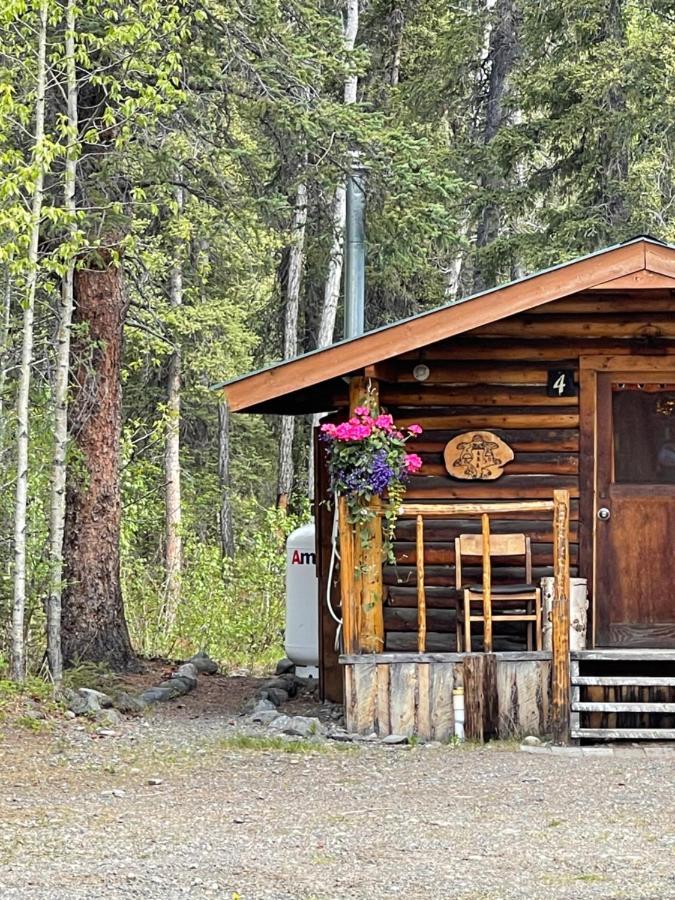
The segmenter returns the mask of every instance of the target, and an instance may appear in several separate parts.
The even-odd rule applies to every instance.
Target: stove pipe
[[[364,331],[365,254],[365,228],[364,224],[365,206],[365,176],[364,169],[354,153],[350,174],[347,179],[346,192],[345,264],[344,336],[348,339],[361,335]]]

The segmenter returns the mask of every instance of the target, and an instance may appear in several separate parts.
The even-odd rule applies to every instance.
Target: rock
[[[277,731],[280,731],[286,734],[299,736],[305,738],[324,735],[325,731],[324,727],[318,718],[313,717],[293,716],[280,715],[271,723],[270,728]]]
[[[211,675],[218,673],[218,666],[203,650],[188,659],[188,663],[192,664],[196,669],[198,673]]]
[[[147,780],[147,784],[150,786],[158,786],[162,784],[163,784],[163,779],[156,777],[152,777]]]
[[[266,698],[262,698],[256,701],[253,707],[252,712],[270,711],[275,711],[276,713],[277,708],[275,704],[270,700]]]
[[[382,743],[391,745],[404,744],[408,744],[408,737],[404,735],[394,734],[385,736],[382,740]]]
[[[114,789],[110,790],[102,791],[101,796],[104,797],[121,798],[125,796],[125,791],[121,789]]]
[[[122,723],[124,717],[115,709],[114,708],[99,710],[94,716],[96,722],[101,724],[104,726],[116,726]]]
[[[294,676],[280,676],[280,677],[265,681],[261,686],[261,690],[265,690],[278,689],[287,691],[289,694],[297,692],[297,687]]]
[[[77,693],[91,704],[97,704],[96,709],[101,708],[108,708],[112,706],[112,700],[110,696],[100,691],[87,688],[80,688]]]
[[[355,737],[354,735],[341,729],[335,729],[328,732],[327,737],[331,740],[339,742],[350,742],[354,741]]]
[[[523,739],[522,744],[524,746],[538,746],[542,744],[542,742],[539,737],[532,735],[528,735]]]
[[[65,719],[74,719],[76,718],[76,714],[71,709],[67,709],[64,714]]]
[[[279,660],[276,666],[276,675],[282,675],[295,672],[295,664],[288,658],[286,657],[280,660]]]
[[[140,699],[128,693],[121,691],[116,694],[113,699],[113,707],[120,712],[129,715],[142,715],[146,704]]]
[[[267,709],[255,711],[249,717],[252,722],[264,725],[268,725],[281,715],[276,708],[271,709]]]
[[[288,703],[289,699],[288,691],[285,691],[280,688],[270,688],[267,692],[267,699],[272,701],[275,706],[281,706],[282,703]]]
[[[77,692],[67,689],[65,689],[62,696],[69,710],[73,712],[76,716],[80,716],[96,712],[101,708],[95,698],[82,696]]]
[[[146,690],[140,695],[139,700],[144,703],[164,702],[169,700],[176,696],[174,692],[174,687],[170,686],[166,688],[162,686],[157,686]]]
[[[197,687],[198,679],[198,671],[196,666],[191,661],[180,666],[171,676],[171,680],[179,679],[189,685],[188,690],[193,690]]]

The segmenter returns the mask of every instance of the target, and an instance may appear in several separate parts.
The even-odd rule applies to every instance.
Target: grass
[[[233,751],[242,750],[262,752],[279,752],[291,754],[309,754],[339,752],[355,752],[356,748],[350,745],[308,741],[309,740],[289,740],[281,736],[267,737],[261,737],[241,734],[227,737],[218,742],[218,748]]]

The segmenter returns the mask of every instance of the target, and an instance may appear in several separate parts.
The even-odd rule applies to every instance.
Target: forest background
[[[202,646],[223,663],[261,665],[282,653],[284,536],[309,514],[311,419],[230,416],[212,385],[280,358],[327,345],[342,335],[340,295],[346,171],[354,149],[365,167],[367,186],[367,328],[375,327],[640,233],[674,241],[675,3],[658,0],[347,0],[5,0],[0,11],[0,503],[0,667],[19,679],[44,665],[48,626],[51,670],[85,659],[123,667],[137,654],[185,656]]]

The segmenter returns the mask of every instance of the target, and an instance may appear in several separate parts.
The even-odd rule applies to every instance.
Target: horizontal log
[[[514,452],[524,452],[528,453],[537,452],[579,452],[579,432],[575,429],[536,429],[511,430],[507,429],[492,429],[494,433],[508,444]],[[429,428],[420,436],[411,441],[410,447],[419,453],[430,452],[443,452],[446,444],[457,436],[462,431],[445,429]]]
[[[424,552],[425,568],[436,565],[454,566],[455,562],[454,542],[450,542],[438,544],[430,544],[425,542]],[[394,549],[397,562],[400,566],[415,565],[417,560],[416,543],[397,541]],[[532,561],[534,565],[545,565],[552,564],[552,542],[547,543],[532,543]],[[578,545],[570,543],[570,557],[573,562],[577,560]],[[500,566],[500,557],[491,557],[495,566]],[[468,555],[462,553],[463,557]]]
[[[574,475],[579,473],[579,455],[567,454],[540,453],[542,454],[518,454],[513,461],[508,463],[505,470],[510,475],[520,474],[561,475]],[[426,475],[447,475],[452,478],[446,467],[441,454],[423,453],[421,455],[423,463],[421,474]]]
[[[413,663],[429,664],[434,663],[455,664],[463,661],[466,654],[462,653],[447,653],[415,652],[407,653],[389,652],[387,653],[352,655],[340,655],[339,660],[340,664],[361,665],[375,664],[380,665],[391,665]]]
[[[546,408],[532,409],[526,413],[520,413],[497,410],[486,412],[482,409],[475,412],[467,411],[456,414],[420,415],[412,416],[394,411],[394,417],[399,427],[406,427],[413,424],[420,424],[425,430],[438,429],[454,429],[458,432],[476,429],[488,429],[494,432],[499,429],[531,429],[540,428],[551,429],[555,428],[576,429],[579,425],[579,413],[564,406],[565,412],[558,410],[554,412]]]
[[[634,339],[642,337],[664,337],[670,339],[675,338],[675,315],[658,314],[653,317],[615,314],[611,317],[596,315],[582,315],[558,316],[528,315],[512,317],[485,325],[467,334],[497,337],[547,338],[547,337],[576,339],[590,337]]]
[[[460,384],[483,385],[532,385],[545,386],[547,382],[548,369],[540,364],[528,365],[501,362],[497,352],[491,362],[475,362],[460,364],[450,362],[429,360],[425,362],[430,371],[428,379],[421,384],[413,375],[414,367],[419,361],[401,363],[395,362],[388,377],[395,380],[395,384],[415,384],[418,390],[423,390],[422,385],[436,385],[440,384],[455,385]],[[576,368],[577,360],[564,360],[567,368]],[[391,383],[382,385],[384,392],[392,390]]]
[[[675,703],[661,702],[589,702],[584,701],[572,703],[572,710],[580,712],[604,712],[608,713],[631,712],[636,712],[652,714],[675,713]]]
[[[468,533],[475,534],[481,533],[481,524],[479,518],[456,519],[452,518],[444,519],[430,518],[425,521],[425,547],[452,542],[460,534]],[[526,533],[533,542],[551,544],[553,537],[550,515],[544,514],[542,519],[524,519],[510,518],[502,519],[491,516],[491,532],[495,534]],[[396,547],[407,545],[415,541],[415,527],[413,519],[399,519],[396,528]],[[570,530],[570,538],[574,541],[578,533],[578,522],[572,522]]]
[[[417,635],[413,632],[385,632],[385,651],[390,652],[414,652],[417,647]],[[427,632],[427,652],[436,653],[444,653],[456,651],[456,641],[454,629],[448,633]],[[493,639],[493,647],[495,651],[511,654],[525,651],[525,644],[523,635],[511,635],[496,633]],[[479,627],[475,630],[479,634]]]
[[[412,663],[425,664],[439,663],[450,664],[462,663],[468,654],[464,653],[425,652],[421,653],[416,651],[407,653],[394,651],[376,654],[340,655],[339,663],[345,665],[392,665]],[[497,664],[504,663],[520,662],[529,663],[535,661],[551,661],[551,651],[502,651],[494,653]]]
[[[408,586],[415,586],[417,582],[416,568],[412,566],[399,565],[395,566],[385,566],[383,570],[383,581],[385,585]],[[435,565],[437,566],[425,566],[425,583],[428,587],[441,586],[454,587],[455,572],[452,566]],[[492,584],[520,582],[524,580],[523,566],[501,564],[495,559],[492,568]],[[467,583],[480,583],[482,579],[482,566],[462,566],[462,571]],[[533,579],[536,583],[542,578],[552,575],[553,564],[552,559],[550,563],[546,563],[533,566]]]
[[[557,314],[561,315],[580,314],[592,315],[639,314],[641,318],[663,312],[675,312],[675,304],[672,296],[653,297],[651,290],[647,296],[641,291],[632,295],[620,296],[610,294],[604,295],[595,295],[591,297],[574,297],[550,302],[529,311],[528,315],[546,315]]]
[[[592,649],[571,651],[571,659],[583,661],[589,660],[600,661],[615,660],[627,662],[666,661],[675,661],[675,648],[598,648]]]
[[[418,622],[417,609],[408,607],[393,607],[385,606],[383,610],[385,631],[411,631],[418,633]],[[439,632],[449,631],[455,628],[456,617],[454,609],[429,609],[426,616],[427,630]]]
[[[575,342],[556,340],[531,340],[522,335],[518,338],[487,341],[461,337],[448,339],[428,346],[423,352],[413,351],[399,356],[396,360],[412,360],[425,363],[432,369],[432,363],[450,360],[471,362],[484,361],[500,362],[517,360],[525,363],[541,361],[556,363],[556,368],[564,367],[563,362],[577,359],[583,355],[648,355],[655,351],[643,341],[616,340],[604,338],[587,338]],[[675,354],[675,342],[665,343],[659,347],[659,352]]]
[[[417,635],[413,632],[385,632],[385,651],[402,652],[417,650]],[[426,642],[427,652],[436,653],[456,652],[456,640],[454,628],[451,632],[444,633],[427,632]]]
[[[626,687],[675,687],[675,676],[572,676],[572,683],[579,686]]]
[[[448,477],[421,474],[410,478],[407,486],[406,499],[406,506],[415,499],[431,499],[445,501],[479,499],[489,501],[508,500],[512,501],[539,498],[550,498],[556,489],[568,489],[571,497],[579,497],[579,479],[573,476],[535,475],[505,475],[494,481],[470,481],[460,482]]]
[[[432,386],[424,388],[403,385],[393,386],[380,392],[380,403],[387,408],[391,406],[399,409],[413,407],[448,407],[481,406],[490,407],[501,406],[521,408],[535,406],[557,407],[575,406],[578,402],[578,397],[556,396],[548,396],[546,392],[546,375],[541,382],[534,387],[496,387],[492,385],[468,385],[458,386],[454,384]]]
[[[581,728],[570,731],[573,738],[586,739],[623,740],[675,740],[675,729],[618,728],[614,729],[594,728]]]

